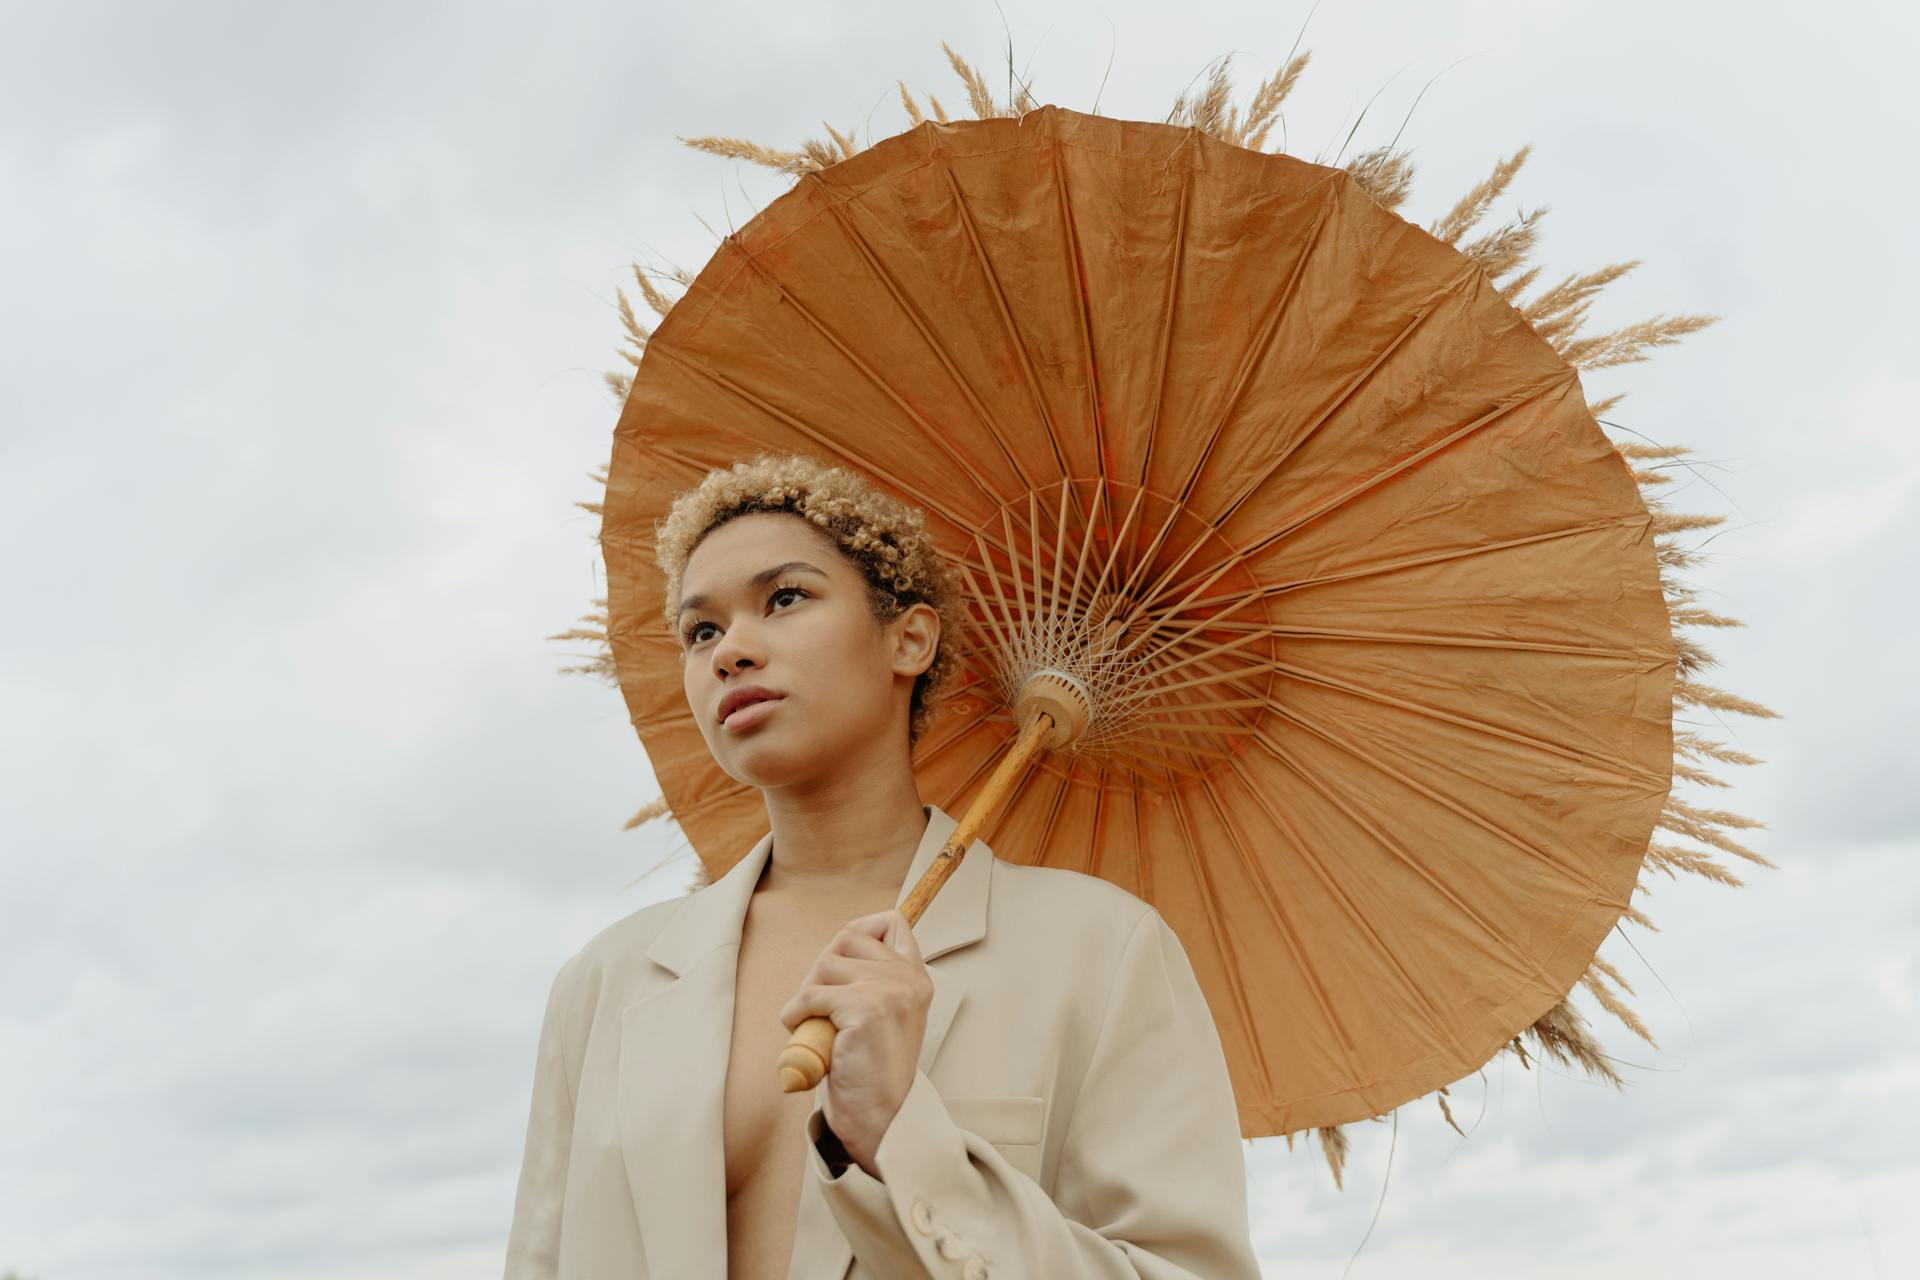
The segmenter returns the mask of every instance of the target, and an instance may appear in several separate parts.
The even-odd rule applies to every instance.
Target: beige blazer
[[[1211,1015],[1180,941],[1156,911],[1129,892],[1088,874],[1002,862],[977,840],[914,928],[934,989],[914,1083],[876,1151],[877,1179],[851,1164],[836,1176],[817,1146],[809,1143],[789,1280],[1135,1277],[1255,1280],[1242,1147],[1226,1062]],[[748,900],[772,847],[770,833],[716,883],[620,919],[567,960],[552,984],[537,1052],[530,1117],[507,1251],[506,1280],[725,1280],[727,1247],[722,1114],[739,940]],[[896,907],[958,824],[937,806],[924,806],[929,820]],[[806,1126],[816,1144],[824,1129],[824,1082]]]

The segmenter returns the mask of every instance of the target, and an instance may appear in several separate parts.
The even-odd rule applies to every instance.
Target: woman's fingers
[[[856,918],[844,926],[843,933],[850,931],[854,936],[849,939],[849,946],[860,946],[862,939],[871,938],[892,953],[917,961],[921,958],[913,931],[903,912],[897,908]],[[850,954],[865,954],[866,952],[849,951]]]

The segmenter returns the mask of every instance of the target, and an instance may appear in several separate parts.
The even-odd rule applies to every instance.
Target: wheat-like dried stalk
[[[1510,185],[1532,149],[1523,145],[1465,193],[1427,231],[1478,262],[1505,297],[1570,366],[1583,371],[1632,363],[1717,320],[1709,315],[1658,316],[1597,335],[1581,336],[1588,310],[1601,289],[1642,264],[1635,258],[1566,278],[1523,301],[1541,268],[1523,266],[1535,247],[1543,206],[1464,243],[1460,243]],[[1697,589],[1680,577],[1700,556],[1674,539],[1722,523],[1725,517],[1671,513],[1657,494],[1690,451],[1682,446],[1615,442],[1652,515],[1659,572],[1677,654],[1674,710],[1692,707],[1770,719],[1778,713],[1758,703],[1700,682],[1695,675],[1716,661],[1683,627],[1725,628],[1745,625],[1695,604]],[[1775,864],[1726,834],[1765,825],[1726,810],[1698,807],[1670,794],[1655,827],[1705,846],[1704,850],[1650,839],[1635,894],[1650,895],[1649,874],[1691,874],[1732,888],[1743,883],[1713,856],[1716,850],[1771,869]],[[1257,86],[1243,116],[1235,105],[1226,58],[1214,68],[1197,100],[1179,95],[1167,119],[1235,145],[1261,150],[1311,55],[1303,52]],[[1622,1082],[1582,1015],[1564,998],[1501,1048],[1531,1070],[1528,1040],[1545,1056],[1619,1087]],[[794,152],[727,136],[682,139],[696,149],[800,176],[856,154],[854,138],[827,126],[833,145],[807,140]],[[1381,206],[1396,210],[1407,198],[1415,171],[1409,152],[1383,147],[1358,155],[1343,170]],[[1672,781],[1722,788],[1729,784],[1698,764],[1753,765],[1764,761],[1675,724]],[[1633,1034],[1653,1045],[1655,1037],[1619,994],[1635,993],[1614,966],[1597,954],[1576,984]],[[1010,105],[996,102],[983,74],[943,41],[940,46],[963,85],[976,119],[1023,113],[1035,104],[1024,84]],[[551,639],[594,643],[597,656],[564,671],[591,674],[615,684],[604,599],[595,599],[596,610]],[[1337,1187],[1341,1186],[1349,1143],[1342,1125],[1314,1129]],[[634,366],[649,334],[621,294],[617,309],[631,349],[618,354]],[[634,276],[649,307],[663,317],[673,304],[636,266]],[[663,798],[642,807],[625,827],[671,814]],[[911,126],[927,119],[902,80],[899,95]],[[1621,920],[1655,933],[1658,926],[1630,902]],[[1601,423],[1626,393],[1617,393],[1587,405]],[[1445,1122],[1460,1133],[1443,1086],[1433,1094]],[[608,372],[608,385],[624,399],[632,376]],[[930,93],[931,118],[943,124],[950,117]],[[684,288],[692,282],[689,274],[676,268],[667,274]],[[697,858],[694,890],[707,882]],[[583,508],[599,513],[600,503],[581,502]],[[604,466],[592,478],[605,486]]]

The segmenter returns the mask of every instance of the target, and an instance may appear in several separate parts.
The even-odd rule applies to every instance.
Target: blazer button
[[[910,1216],[915,1228],[923,1234],[929,1235],[933,1234],[934,1228],[931,1218],[931,1206],[926,1200],[917,1200],[911,1205]]]
[[[942,1229],[935,1239],[936,1247],[941,1256],[952,1262],[968,1256],[962,1241],[955,1233]]]
[[[986,1264],[978,1255],[968,1258],[962,1269],[962,1280],[988,1280],[989,1272]]]

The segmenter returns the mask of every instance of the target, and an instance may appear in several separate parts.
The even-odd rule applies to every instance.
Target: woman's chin
[[[833,773],[855,754],[848,745],[836,739],[793,732],[794,726],[780,726],[786,732],[765,732],[758,730],[730,742],[723,739],[721,763],[724,771],[737,782],[761,789],[790,788]],[[775,728],[770,720],[765,729]]]

